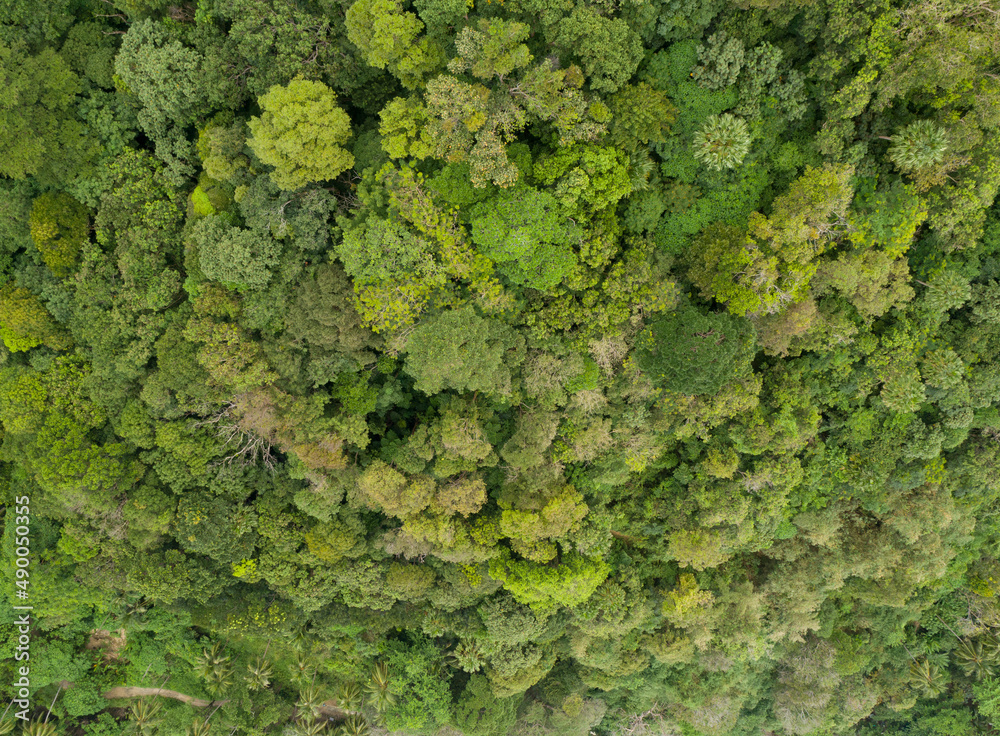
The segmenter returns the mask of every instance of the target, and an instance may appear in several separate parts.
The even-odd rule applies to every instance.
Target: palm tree
[[[905,127],[898,133],[889,138],[891,144],[887,155],[900,170],[909,173],[927,168],[941,162],[948,150],[949,144],[947,132],[931,120],[919,120]]]
[[[983,642],[978,640],[972,641],[961,639],[958,646],[954,651],[956,662],[967,674],[977,680],[992,676],[996,661],[990,650],[989,646],[984,647]]]
[[[984,646],[984,652],[989,659],[994,662],[1000,663],[1000,638],[995,633],[991,632],[983,636],[982,639]]]
[[[719,171],[725,168],[734,168],[743,161],[750,149],[751,137],[748,127],[744,119],[725,113],[721,115],[712,115],[708,117],[702,127],[693,137],[694,157],[711,169]]]
[[[308,637],[307,629],[305,625],[297,627],[294,631],[289,632],[288,637],[293,648],[297,650],[301,650],[304,647]]]
[[[16,723],[15,719],[13,717],[7,718],[5,715],[0,721],[0,736],[3,736],[9,733],[13,730]]]
[[[214,674],[219,671],[225,671],[228,667],[230,657],[222,652],[220,643],[214,643],[210,649],[204,649],[202,654],[196,660],[195,664],[199,675],[204,679],[208,679]]]
[[[343,722],[340,727],[342,736],[368,736],[369,732],[369,726],[362,716],[352,715]]]
[[[310,685],[299,691],[299,699],[295,706],[302,712],[308,714],[310,718],[314,719],[319,716],[320,709],[325,699],[321,694],[319,688],[314,685]]]
[[[232,685],[231,670],[228,665],[223,665],[216,669],[206,680],[206,690],[215,698],[222,694]]]
[[[58,732],[54,725],[41,720],[33,720],[23,728],[23,732],[24,736],[57,736]]]
[[[298,736],[319,736],[326,730],[327,722],[324,718],[310,721],[303,721],[296,724],[294,728],[294,733]]]
[[[259,656],[252,664],[248,665],[248,674],[245,678],[248,684],[248,688],[253,691],[266,689],[270,684],[270,679],[273,673],[271,662],[263,656]]]
[[[197,719],[187,728],[187,736],[207,736],[211,728],[211,723]]]
[[[910,685],[919,690],[927,697],[933,698],[937,697],[945,691],[947,686],[947,680],[936,665],[930,663],[926,656],[916,660],[910,665]]]
[[[474,640],[467,641],[463,640],[458,643],[451,652],[450,659],[450,663],[455,667],[469,673],[474,673],[480,670],[485,663],[485,656],[477,642]]]
[[[135,733],[145,736],[155,731],[161,719],[157,717],[162,709],[162,703],[158,700],[148,701],[141,698],[132,703],[131,708],[132,717],[131,718]]]
[[[311,683],[315,677],[317,668],[315,664],[308,655],[301,652],[296,654],[296,660],[291,669],[291,675],[292,679],[295,684],[302,684]]]
[[[372,705],[379,714],[383,713],[386,709],[395,703],[395,695],[389,691],[390,679],[387,665],[383,662],[374,665],[369,681],[367,684],[366,689],[370,696]]]
[[[346,682],[341,684],[337,694],[337,701],[340,708],[349,711],[355,711],[361,708],[364,703],[364,693],[358,684],[354,682]]]
[[[231,679],[232,671],[229,655],[223,654],[219,643],[215,643],[210,649],[205,649],[202,654],[196,661],[196,666],[198,673],[206,682],[206,689],[214,698],[226,690],[232,683]]]

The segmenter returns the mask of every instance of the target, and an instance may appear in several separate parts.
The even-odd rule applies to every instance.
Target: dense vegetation
[[[0,688],[15,682],[15,497],[31,499],[31,681],[34,736],[341,734],[400,732],[444,736],[807,736],[820,734],[970,736],[1000,729],[1000,63],[1000,1],[986,0],[0,0],[0,486],[4,508]]]

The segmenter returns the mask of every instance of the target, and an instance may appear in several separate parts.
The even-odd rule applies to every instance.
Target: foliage
[[[913,173],[932,166],[940,162],[948,151],[948,140],[944,130],[930,120],[920,120],[907,126],[892,137],[888,155],[895,165],[904,172]]]
[[[0,11],[0,572],[9,601],[30,606],[30,707],[0,716],[0,730],[102,736],[318,734],[446,736],[970,736],[1000,727],[1000,515],[1000,91],[996,2],[630,0],[589,2],[425,0],[4,0]],[[0,611],[0,677],[16,684],[21,610]]]
[[[60,192],[55,194],[47,193],[40,196],[33,202],[30,218],[31,236],[44,261],[54,274],[61,276],[67,275],[75,265],[80,249],[89,236],[88,228],[89,222],[87,208],[65,193]]]
[[[354,156],[342,147],[351,135],[349,117],[337,104],[336,94],[322,83],[295,78],[285,86],[276,85],[258,100],[263,115],[251,119],[248,124],[251,135],[247,143],[262,162],[275,168],[270,177],[282,189],[293,190],[315,182],[334,178],[354,163]]]
[[[407,341],[406,371],[415,378],[415,387],[425,393],[434,394],[446,389],[462,391],[479,391],[499,397],[511,394],[513,373],[524,358],[524,341],[512,329],[494,320],[478,316],[472,307],[449,311],[428,320],[414,329]]]
[[[703,127],[693,136],[694,156],[709,168],[715,170],[721,170],[725,168],[735,168],[743,161],[750,149],[750,136],[746,121],[728,114],[707,117]]]
[[[654,321],[644,332],[637,343],[639,365],[655,384],[667,390],[687,394],[714,394],[725,384],[748,373],[754,352],[754,330],[750,324],[728,314],[703,313],[691,306]]]

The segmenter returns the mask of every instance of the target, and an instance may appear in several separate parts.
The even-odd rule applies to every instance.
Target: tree
[[[0,337],[11,352],[27,351],[42,344],[58,350],[66,349],[71,344],[67,334],[55,321],[35,294],[24,288],[17,287],[14,282],[9,282],[0,289]]]
[[[386,105],[379,114],[381,120],[379,128],[383,149],[393,158],[405,158],[422,159],[434,154],[436,149],[430,127],[429,111],[419,98],[411,96],[406,98],[395,98]]]
[[[203,72],[204,59],[200,53],[172,37],[163,25],[147,18],[131,25],[115,58],[115,77],[122,93],[132,95],[138,103],[138,123],[155,143],[157,157],[166,164],[165,171],[173,183],[181,185],[195,173],[196,156],[194,148],[183,130],[194,121],[205,104],[209,86]]]
[[[471,736],[507,736],[516,719],[517,709],[521,698],[510,697],[506,698],[499,698],[495,696],[486,677],[479,675],[472,676],[455,705],[455,724],[462,732]]]
[[[377,693],[384,689],[393,700],[384,709],[384,721],[387,728],[394,731],[414,731],[425,729],[431,730],[450,721],[452,697],[448,689],[448,681],[439,677],[443,663],[443,652],[432,638],[415,632],[408,642],[404,640],[387,641],[385,648],[385,659],[373,668],[371,681],[372,689]]]
[[[543,291],[549,291],[571,273],[578,263],[571,246],[575,237],[582,238],[582,234],[563,214],[556,200],[551,194],[521,185],[499,193],[497,197],[476,205],[472,210],[472,239],[483,253],[496,263],[498,271],[516,284]]]
[[[432,279],[439,268],[433,256],[433,243],[426,238],[416,235],[397,220],[371,217],[344,232],[343,239],[336,249],[345,271],[357,283],[364,284],[395,279],[404,279],[409,275],[414,275],[422,279]]]
[[[132,703],[131,710],[131,721],[136,733],[142,736],[154,734],[162,720],[160,713],[162,709],[162,703],[157,699],[150,701],[140,698]]]
[[[787,275],[780,273],[778,258],[759,246],[737,228],[722,224],[707,227],[696,239],[695,259],[688,276],[704,295],[725,303],[728,310],[737,316],[774,314],[781,311],[786,304],[806,296],[803,269],[794,269]]]
[[[425,36],[418,40],[418,36],[425,26],[413,13],[402,10],[402,3],[397,0],[357,0],[348,8],[346,16],[347,35],[351,42],[359,48],[368,64],[379,69],[387,69],[408,88],[415,89],[421,86],[423,78],[444,64],[444,55],[439,43]]]
[[[258,100],[263,112],[261,116],[251,118],[249,125],[251,136],[247,143],[262,162],[275,168],[270,177],[281,189],[292,190],[299,189],[308,184],[333,178],[354,164],[354,156],[342,147],[351,135],[349,116],[337,105],[337,95],[323,83],[296,79],[283,86],[274,86]]]
[[[622,86],[612,97],[610,103],[611,118],[608,140],[617,148],[632,151],[640,150],[649,144],[654,144],[664,141],[670,129],[670,125],[677,120],[677,111],[665,93],[652,87],[644,82]]]
[[[480,80],[488,80],[497,76],[501,81],[513,71],[527,66],[533,58],[524,42],[529,37],[530,27],[523,23],[495,18],[481,18],[475,26],[465,26],[454,40],[458,56],[449,62],[448,69],[455,74],[466,72]]]
[[[734,168],[743,161],[750,149],[750,136],[746,121],[726,113],[721,115],[712,115],[705,122],[702,127],[693,137],[694,156],[705,164],[709,169],[720,170],[727,168]]]
[[[524,340],[513,329],[495,320],[480,317],[471,306],[445,312],[418,325],[407,340],[405,366],[407,372],[415,378],[415,387],[424,393],[435,394],[447,389],[462,391],[479,391],[499,397],[511,394],[513,372],[524,359]]]
[[[75,265],[80,249],[89,236],[89,220],[87,208],[66,193],[44,193],[33,202],[30,217],[31,237],[47,266],[58,276],[68,275]]]
[[[219,181],[235,181],[238,172],[245,169],[248,163],[248,158],[243,152],[246,142],[246,123],[240,119],[228,125],[218,122],[212,122],[199,130],[197,148],[205,173],[212,179]]]
[[[588,217],[600,210],[613,205],[631,192],[632,186],[628,171],[628,158],[624,153],[608,147],[584,144],[575,144],[560,149],[550,155],[541,158],[535,163],[533,174],[539,182],[551,186],[556,199],[567,209]]]
[[[706,228],[700,235],[689,276],[704,294],[725,302],[729,311],[739,316],[776,314],[791,303],[803,299],[818,266],[817,259],[844,221],[853,193],[850,182],[854,167],[842,165],[808,168],[794,181],[787,192],[775,199],[770,217],[755,212],[750,214],[748,236],[732,226],[719,224]]]
[[[198,221],[193,228],[192,237],[198,253],[198,265],[206,277],[232,287],[253,290],[265,288],[273,275],[271,269],[277,264],[281,249],[279,243],[267,232],[230,227],[224,217],[211,215]]]
[[[685,307],[654,322],[644,331],[637,344],[639,366],[648,374],[654,383],[668,390],[692,395],[717,393],[724,384],[750,372],[750,362],[755,352],[755,335],[752,324],[728,314],[704,313],[692,307]]]
[[[930,120],[920,120],[909,125],[890,138],[891,144],[888,153],[889,157],[900,170],[907,173],[916,173],[934,166],[942,161],[949,148],[948,137],[944,130]]]
[[[491,104],[491,90],[479,83],[470,84],[449,75],[440,75],[428,82],[425,95],[427,109],[432,118],[429,130],[435,146],[435,155],[450,162],[469,161],[473,186],[482,187],[491,182],[502,187],[510,186],[517,180],[518,171],[509,160],[504,145],[525,125],[524,112],[517,107],[499,117]]]
[[[0,97],[0,146],[6,153],[0,161],[0,174],[16,179],[39,175],[55,184],[68,173],[74,172],[85,157],[87,146],[82,125],[72,115],[72,106],[81,87],[79,78],[53,49],[47,47],[32,56],[22,40],[9,44],[0,40],[0,75],[5,79],[3,93]]]
[[[700,46],[697,51],[699,64],[692,72],[692,76],[701,86],[711,90],[719,90],[735,83],[743,66],[745,55],[744,43],[738,38],[731,38],[724,30],[708,36],[707,43]]]
[[[201,74],[202,55],[172,37],[163,25],[147,18],[132,24],[123,39],[122,46],[115,58],[115,72],[124,89],[140,101],[139,121],[145,130],[157,139],[164,137],[171,126],[183,127],[193,122],[204,103],[205,92]]]
[[[971,298],[971,288],[968,279],[956,270],[951,268],[946,268],[934,273],[926,286],[928,287],[923,298],[923,305],[932,315],[940,315],[959,307]]]
[[[570,15],[560,22],[555,40],[559,46],[578,56],[594,90],[614,93],[631,78],[643,56],[642,41],[636,32],[631,29],[624,19],[605,17],[589,6],[576,6]]]
[[[339,373],[341,368],[352,371],[373,364],[376,359],[375,349],[381,345],[380,339],[362,325],[352,303],[354,295],[351,282],[339,264],[327,263],[306,274],[299,282],[295,297],[285,317],[286,334],[313,347],[314,360],[328,366],[332,373]]]
[[[562,607],[573,608],[588,600],[607,577],[611,568],[605,561],[585,557],[575,553],[564,554],[555,566],[511,559],[507,552],[489,562],[490,576],[500,581],[516,600],[541,614],[550,613]]]

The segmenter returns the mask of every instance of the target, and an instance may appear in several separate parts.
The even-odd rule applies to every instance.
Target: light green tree
[[[425,36],[418,39],[420,32],[424,30],[424,25],[416,15],[402,9],[402,3],[397,0],[357,0],[348,9],[346,15],[347,34],[350,41],[360,49],[365,60],[369,65],[381,69],[387,69],[408,88],[415,89],[421,86],[425,76],[444,65],[444,52],[438,42]]]
[[[261,161],[275,168],[270,177],[281,189],[294,190],[314,182],[332,179],[354,164],[354,156],[342,147],[351,135],[350,118],[337,104],[337,95],[323,83],[296,78],[284,86],[272,86],[268,93],[258,99],[263,115],[251,119],[249,126],[251,134],[248,144]]]

